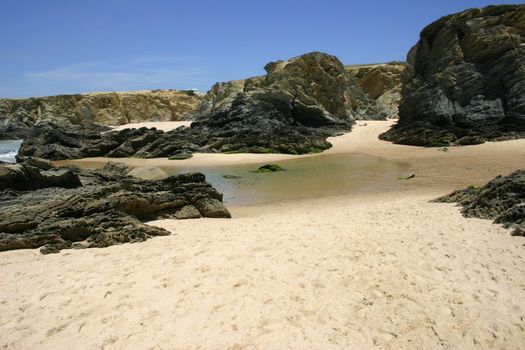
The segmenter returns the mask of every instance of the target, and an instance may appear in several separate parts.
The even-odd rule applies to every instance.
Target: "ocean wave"
[[[19,151],[8,151],[10,152],[0,153],[0,161],[13,163],[17,162],[15,158],[18,152]]]

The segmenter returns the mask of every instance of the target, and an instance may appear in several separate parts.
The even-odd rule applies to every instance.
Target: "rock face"
[[[482,187],[471,186],[463,190],[456,191],[446,196],[437,199],[436,202],[456,202],[463,207],[462,212],[464,216],[469,217],[481,218],[494,220],[495,223],[502,223],[504,227],[513,229],[513,235],[525,235],[525,170],[519,170],[506,177],[499,176]]]
[[[348,100],[348,81],[342,64],[336,57],[317,52],[313,52],[284,61],[269,62],[264,68],[267,73],[265,77],[255,77],[244,80],[216,84],[207,95],[210,101],[207,108],[201,108],[198,119],[214,121],[213,116],[221,117],[225,113],[232,113],[239,102],[246,101],[256,105],[262,105],[261,109],[273,108],[275,114],[279,114],[280,119],[293,122],[299,122],[306,126],[318,126],[336,123],[346,123],[352,120],[352,113]]]
[[[146,158],[157,157],[187,158],[193,152],[227,152],[282,153],[298,154],[319,152],[332,146],[325,138],[351,130],[357,112],[351,106],[356,97],[352,95],[352,84],[343,66],[336,57],[315,52],[283,61],[272,62],[266,65],[267,76],[216,84],[208,93],[199,107],[196,120],[190,128],[184,127],[168,132],[152,129],[141,129],[102,133],[94,125],[86,123],[82,129],[64,122],[41,121],[33,126],[18,154],[56,160],[98,156],[119,157],[137,156]],[[367,114],[374,109],[369,108]]]
[[[197,107],[203,98],[193,91],[163,90],[99,93],[67,95],[20,99],[0,99],[0,139],[19,138],[25,138],[33,124],[40,120],[66,120],[76,125],[86,122],[93,122],[105,125],[119,125],[129,123],[145,121],[173,121],[189,119],[194,113]]]
[[[399,102],[401,98],[402,75],[406,67],[406,62],[391,62],[382,64],[367,64],[346,66],[345,68],[349,75],[353,78],[369,100],[368,104],[375,103],[377,109],[385,113],[388,118],[398,118],[398,112]]]
[[[124,166],[110,163],[102,170],[90,171],[83,171],[75,167],[55,168],[44,160],[27,159],[15,165],[0,166],[0,251],[42,247],[42,253],[53,253],[65,248],[105,247],[114,244],[142,241],[150,237],[170,234],[166,230],[145,225],[140,220],[152,220],[160,218],[230,217],[230,212],[222,205],[222,195],[211,186],[200,173],[171,176],[161,180],[143,180],[125,175],[131,170]]]
[[[428,146],[481,143],[487,140],[500,140],[525,136],[525,5],[503,5],[469,10],[442,18],[426,27],[421,33],[419,42],[408,53],[408,65],[404,77],[404,84],[399,110],[399,122],[394,128],[381,135],[382,139],[404,144]]]

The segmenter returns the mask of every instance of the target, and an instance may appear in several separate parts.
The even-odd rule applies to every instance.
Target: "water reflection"
[[[368,192],[379,192],[392,189],[401,184],[397,177],[407,171],[408,164],[391,161],[376,157],[356,154],[339,154],[335,155],[321,155],[313,157],[304,157],[276,162],[286,171],[271,173],[256,173],[256,169],[265,163],[242,165],[212,166],[207,167],[197,166],[186,166],[173,160],[173,166],[158,166],[169,174],[178,174],[192,172],[201,172],[205,174],[207,179],[216,189],[224,194],[224,202],[229,206],[243,206],[290,200]],[[74,164],[87,168],[98,168],[104,166],[104,161],[77,162],[73,160],[56,162],[60,164]],[[110,161],[118,161],[117,158]],[[154,165],[148,162],[148,166]]]
[[[331,155],[293,159],[277,163],[287,170],[273,173],[260,173],[254,172],[261,164],[242,165],[223,167],[198,168],[184,167],[170,168],[162,167],[170,174],[199,171],[205,174],[208,181],[224,194],[225,203],[231,205],[249,205],[279,201],[346,194],[352,192],[360,192],[379,191],[387,188],[396,182],[396,177],[406,169],[407,165],[375,157],[346,154],[342,155]]]

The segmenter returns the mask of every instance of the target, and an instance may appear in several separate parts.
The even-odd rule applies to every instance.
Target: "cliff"
[[[345,67],[347,72],[355,81],[369,100],[375,101],[377,108],[381,109],[386,113],[388,118],[396,118],[398,115],[398,108],[401,97],[402,81],[402,76],[407,64],[403,62],[390,62],[392,63],[351,65]]]
[[[430,146],[442,146],[450,144],[474,144],[486,141],[525,137],[525,5],[502,5],[469,10],[441,18],[423,29],[418,42],[408,53],[408,66],[403,78],[404,84],[399,109],[399,123],[380,137],[384,139],[403,144]]]
[[[0,139],[15,138],[22,138],[26,136],[30,128],[36,121],[44,119],[65,119],[74,124],[80,124],[84,122],[93,122],[105,125],[116,125],[144,121],[173,121],[190,119],[203,97],[193,91],[165,90],[145,90],[143,91],[95,93],[64,95],[18,99],[0,99]]]

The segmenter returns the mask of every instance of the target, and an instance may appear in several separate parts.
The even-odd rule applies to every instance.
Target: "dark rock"
[[[200,212],[195,206],[191,205],[186,205],[179,210],[174,214],[175,218],[180,219],[200,218],[201,217],[201,213]]]
[[[399,110],[400,119],[397,125],[379,137],[396,143],[427,146],[438,146],[452,144],[471,144],[489,140],[500,140],[525,137],[525,5],[503,5],[469,10],[442,18],[426,27],[421,33],[419,42],[408,53],[408,66],[404,75],[404,85]]]
[[[196,121],[189,127],[179,128],[166,133],[153,129],[129,129],[116,132],[103,132],[89,123],[81,127],[63,122],[59,125],[52,121],[41,121],[35,124],[19,151],[21,155],[38,157],[55,160],[98,156],[119,157],[133,156],[146,158],[159,157],[185,158],[194,152],[239,152],[303,154],[322,151],[332,146],[325,138],[350,130],[354,122],[349,79],[342,64],[333,56],[320,53],[310,53],[290,60],[273,62],[266,65],[267,75],[238,82],[220,83],[211,89],[199,110]]]
[[[482,187],[470,186],[465,189],[456,191],[448,195],[434,200],[437,202],[456,202],[463,207],[462,212],[464,216],[495,220],[494,223],[502,223],[504,227],[513,229],[513,234],[518,235],[525,230],[525,170],[519,170],[507,176],[499,176],[494,179]]]
[[[192,153],[183,151],[180,151],[176,152],[172,155],[167,158],[170,160],[181,160],[188,159],[193,157]]]
[[[484,143],[486,140],[483,136],[477,135],[467,135],[469,136],[465,136],[459,139],[455,142],[458,145],[475,145]]]
[[[17,190],[33,190],[42,188],[53,187],[73,188],[81,186],[80,180],[77,174],[72,170],[67,168],[55,169],[48,168],[48,164],[44,162],[39,163],[38,160],[30,160],[26,162],[12,165],[4,165],[0,166],[0,190],[10,189]],[[35,167],[42,164],[43,168]]]
[[[25,163],[0,167],[0,178],[7,176],[10,180],[14,175],[18,181],[3,181],[0,193],[0,250],[35,248],[44,246],[42,253],[50,253],[66,248],[103,247],[120,243],[142,241],[153,236],[169,234],[166,230],[145,225],[140,221],[168,217],[185,218],[201,216],[210,217],[230,217],[230,212],[222,205],[222,195],[211,186],[200,173],[179,175],[156,181],[139,179],[125,175],[122,167],[112,164],[100,170],[82,170],[72,167],[43,170],[31,166]],[[74,181],[64,175],[73,176]]]
[[[262,173],[263,172],[273,172],[284,171],[285,169],[276,164],[267,164],[258,168],[257,171],[258,172]]]

